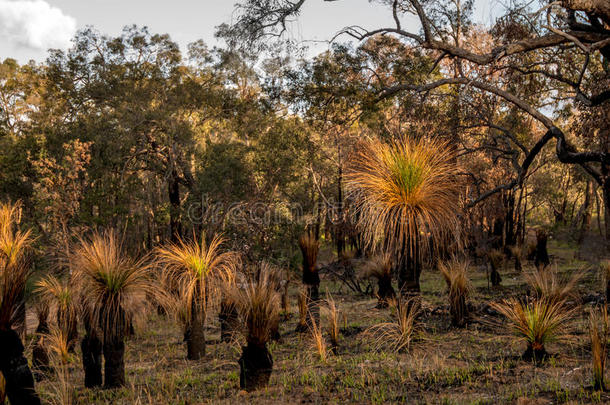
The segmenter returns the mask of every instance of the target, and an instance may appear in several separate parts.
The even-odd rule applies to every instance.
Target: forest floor
[[[503,327],[489,322],[488,302],[524,293],[527,287],[522,275],[514,271],[512,260],[504,265],[502,287],[488,288],[485,265],[472,265],[471,277],[475,286],[471,303],[476,310],[470,323],[463,330],[451,327],[444,281],[438,272],[427,269],[422,276],[423,313],[420,320],[421,329],[409,352],[400,354],[374,351],[361,330],[390,318],[390,309],[375,309],[376,299],[357,295],[323,277],[320,292],[332,294],[341,312],[342,336],[338,353],[321,360],[314,347],[311,335],[294,333],[298,318],[296,281],[291,284],[291,318],[281,324],[281,341],[270,344],[274,367],[269,388],[253,393],[240,392],[238,359],[241,351],[239,343],[219,343],[219,326],[215,319],[209,319],[207,333],[208,343],[206,358],[195,362],[185,360],[186,351],[180,328],[162,317],[156,316],[127,342],[126,359],[127,386],[120,390],[84,389],[80,355],[76,354],[68,366],[69,387],[75,389],[76,403],[96,404],[303,403],[469,403],[488,404],[511,403],[525,404],[610,402],[610,393],[593,392],[590,348],[587,325],[590,303],[582,306],[566,341],[553,343],[547,349],[552,355],[543,365],[537,365],[520,359],[526,345],[513,339]],[[575,249],[566,242],[550,240],[549,252],[562,273],[586,269],[586,276],[579,285],[581,295],[601,297],[602,280],[596,265],[575,259]],[[55,378],[37,383],[37,389],[45,400],[51,400],[63,387]],[[526,262],[526,271],[533,266]]]

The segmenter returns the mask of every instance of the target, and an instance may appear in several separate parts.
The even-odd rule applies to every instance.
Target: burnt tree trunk
[[[409,296],[419,294],[420,290],[420,277],[422,269],[421,250],[421,244],[418,233],[416,230],[414,239],[410,243],[406,241],[403,244],[398,262],[398,277],[400,293],[404,296]]]
[[[396,295],[392,285],[392,280],[391,275],[383,276],[378,279],[378,299],[377,308],[381,309],[389,307],[389,302],[396,297]]]
[[[273,361],[270,353],[265,345],[261,346],[250,343],[246,346],[242,347],[242,355],[239,360],[240,370],[240,387],[248,392],[263,388],[267,386],[273,369]]]
[[[113,388],[125,386],[125,370],[124,357],[125,349],[124,338],[122,334],[104,339],[103,349],[104,361],[104,375],[105,379],[104,384],[104,388]]]
[[[537,243],[536,244],[535,256],[534,263],[537,268],[543,268],[550,265],[550,261],[547,249],[547,242],[548,236],[545,230],[538,230],[536,234]]]
[[[84,381],[85,387],[90,388],[100,387],[103,383],[102,374],[102,343],[96,332],[89,327],[84,336],[81,342],[82,357],[84,372]]]
[[[187,349],[187,359],[192,360],[200,360],[205,354],[206,347],[204,327],[205,319],[205,312],[198,305],[194,305],[191,314],[191,318],[188,327],[188,332],[186,337]]]
[[[18,334],[14,329],[0,330],[0,367],[0,371],[4,377],[6,394],[11,404],[28,405],[40,405],[40,400],[34,388],[34,379],[28,364],[28,360],[23,356],[24,347]]]
[[[50,367],[49,365],[50,361],[45,343],[45,335],[49,334],[49,329],[47,320],[48,314],[48,310],[38,315],[38,327],[35,332],[36,338],[36,342],[33,347],[32,352],[32,365],[34,374],[37,380],[44,378],[50,371]]]
[[[221,328],[221,340],[225,342],[230,342],[232,337],[233,332],[235,331],[238,325],[238,312],[234,304],[225,299],[222,299],[219,314],[219,320]]]

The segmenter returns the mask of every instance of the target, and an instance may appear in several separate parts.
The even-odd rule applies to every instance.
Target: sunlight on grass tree
[[[346,175],[346,185],[354,205],[357,223],[370,247],[374,248],[381,241],[383,250],[394,254],[398,271],[400,289],[403,293],[420,292],[419,280],[422,268],[422,255],[430,241],[437,251],[451,240],[458,240],[459,186],[457,175],[458,170],[453,150],[444,140],[402,137],[398,139],[386,142],[377,139],[363,142],[352,157],[353,164]]]

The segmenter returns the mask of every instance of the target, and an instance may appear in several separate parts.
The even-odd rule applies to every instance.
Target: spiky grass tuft
[[[132,322],[142,319],[146,312],[149,297],[158,297],[160,292],[158,284],[154,280],[149,267],[142,261],[136,261],[130,258],[124,251],[117,235],[112,230],[102,233],[95,233],[88,239],[81,239],[71,253],[69,261],[74,279],[74,285],[83,309],[92,325],[100,325],[106,339],[111,339],[123,336]]]
[[[394,313],[395,319],[390,322],[381,323],[368,328],[364,333],[364,335],[371,338],[373,347],[377,350],[387,349],[393,352],[399,352],[408,351],[414,337],[417,327],[416,320],[421,311],[421,306],[417,297],[405,300],[396,300],[391,303]]]
[[[592,358],[592,363],[594,386],[594,390],[606,390],[604,375],[608,350],[608,339],[610,336],[610,325],[607,308],[604,306],[599,310],[595,310],[591,312],[589,319],[589,334],[591,342]]]
[[[73,294],[73,289],[69,282],[60,279],[52,275],[49,275],[37,281],[35,285],[35,293],[38,295],[40,302],[47,306],[47,309],[52,308],[56,311],[58,326],[66,335],[72,349],[77,336],[77,312]]]
[[[498,303],[491,303],[492,307],[505,316],[511,331],[519,338],[525,340],[527,348],[523,358],[540,362],[546,357],[546,344],[561,339],[568,333],[575,314],[575,309],[566,307],[564,301],[555,301],[542,298],[528,302],[524,302],[515,298],[511,298]]]
[[[221,246],[225,240],[220,236],[216,234],[208,245],[206,241],[206,236],[202,234],[199,243],[182,240],[156,249],[156,256],[163,270],[163,278],[168,289],[174,293],[175,303],[175,313],[180,314],[184,320],[192,319],[194,309],[204,314],[210,307],[218,304],[224,287],[227,283],[232,284],[235,278],[236,270],[240,263],[237,254],[233,252],[221,252]]]
[[[353,164],[346,173],[346,186],[354,205],[354,209],[358,214],[358,225],[368,246],[374,248],[381,237],[386,239],[386,251],[403,253],[406,245],[412,251],[420,241],[426,244],[427,240],[418,241],[420,232],[429,233],[437,247],[450,235],[457,236],[458,222],[456,204],[458,200],[459,184],[453,150],[446,142],[439,139],[432,139],[404,137],[387,142],[377,139],[363,142],[352,157]]]
[[[322,362],[326,362],[328,355],[328,347],[324,336],[322,326],[313,320],[310,324],[310,330],[312,337],[314,346],[317,353],[319,357]]]
[[[538,298],[546,299],[552,302],[564,302],[570,299],[574,299],[576,295],[576,287],[585,274],[581,271],[576,271],[569,275],[565,276],[560,276],[557,269],[550,266],[548,267],[538,267],[529,273],[525,275],[526,281],[530,284]]]
[[[454,326],[462,327],[466,324],[466,320],[468,316],[468,311],[467,302],[472,290],[472,286],[468,277],[469,261],[453,259],[451,261],[439,264],[439,268],[447,284],[452,322]]]

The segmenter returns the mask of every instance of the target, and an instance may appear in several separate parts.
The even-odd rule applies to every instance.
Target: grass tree
[[[389,306],[389,302],[395,299],[396,295],[392,283],[392,255],[388,253],[384,253],[376,256],[369,261],[365,266],[364,271],[364,277],[372,277],[377,279],[378,285],[378,290],[377,295],[378,299],[377,308],[386,308]]]
[[[43,303],[49,308],[55,309],[57,326],[66,336],[69,349],[72,351],[78,339],[77,326],[77,313],[73,298],[73,291],[72,286],[68,282],[53,275],[49,275],[37,281],[36,284],[35,292]]]
[[[17,229],[18,217],[18,207],[11,204],[1,204],[0,209],[0,348],[0,372],[5,380],[5,392],[11,404],[40,404],[40,401],[34,389],[34,379],[24,354],[24,347],[19,335],[15,330],[23,320],[20,315],[24,310],[25,305],[24,292],[27,280],[30,274],[25,255],[25,251],[30,245],[32,240],[29,231],[23,232]]]
[[[271,266],[262,265],[255,277],[242,288],[236,286],[233,290],[233,299],[241,315],[246,344],[242,349],[242,354],[239,360],[240,368],[240,388],[251,391],[267,386],[272,372],[273,360],[267,346],[272,336],[273,331],[278,322],[280,305],[280,296],[277,283],[278,278]]]
[[[319,291],[320,277],[316,265],[319,248],[319,242],[313,233],[309,232],[299,238],[299,245],[303,259],[303,275],[302,279],[304,286],[304,290],[308,313],[307,322],[319,322]]]
[[[239,262],[238,257],[235,252],[221,252],[221,246],[224,240],[219,236],[214,236],[208,245],[204,234],[198,243],[195,241],[189,242],[182,240],[157,248],[156,255],[162,267],[165,282],[169,290],[173,292],[176,303],[176,309],[181,315],[185,324],[185,336],[187,344],[187,359],[198,360],[205,354],[205,338],[204,329],[207,309],[220,301],[223,288],[230,284],[236,273],[236,268]]]
[[[469,265],[468,261],[463,261],[456,259],[440,264],[439,268],[447,284],[452,322],[453,326],[465,327],[468,316],[468,301],[472,288],[471,283],[468,277],[468,271]]]
[[[94,233],[90,239],[81,239],[76,247],[71,253],[70,262],[75,284],[82,307],[84,322],[88,331],[88,338],[93,338],[90,344],[95,345],[97,331],[99,327],[103,347],[104,365],[104,386],[108,388],[123,386],[125,382],[125,338],[128,333],[131,323],[143,316],[147,307],[149,297],[158,295],[158,285],[152,278],[152,273],[142,260],[136,261],[126,254],[118,237],[113,231],[102,233]],[[84,370],[95,373],[90,378],[98,379],[100,371],[88,368],[100,366],[96,363],[87,365],[86,360],[98,353],[83,353]]]
[[[527,301],[511,298],[498,303],[491,303],[492,307],[505,317],[511,331],[519,338],[524,340],[528,345],[523,355],[524,360],[543,361],[547,355],[546,347],[548,343],[561,339],[568,331],[575,314],[575,309],[566,307],[565,301],[552,300],[543,297]]]
[[[374,248],[381,242],[383,250],[393,254],[398,273],[400,291],[404,294],[419,292],[423,249],[430,241],[436,250],[440,249],[451,239],[456,239],[458,228],[458,199],[459,183],[457,179],[457,167],[453,150],[447,142],[436,139],[401,137],[387,142],[377,139],[363,142],[352,157],[353,163],[346,175],[346,184],[356,213],[357,223],[369,247]]]

